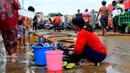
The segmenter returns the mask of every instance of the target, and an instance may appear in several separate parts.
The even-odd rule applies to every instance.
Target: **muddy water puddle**
[[[123,69],[122,71],[121,68],[118,66],[117,66],[114,64],[104,62],[100,65],[102,66],[88,66],[80,67],[82,66],[77,66],[74,68],[69,70],[65,69],[57,71],[48,71],[46,67],[31,66],[27,66],[24,64],[19,64],[21,65],[14,63],[16,62],[9,62],[8,64],[7,62],[6,68],[6,72],[4,73],[123,73]],[[127,65],[126,67],[123,68],[127,69]],[[20,66],[23,65],[23,67]]]
[[[30,61],[30,59],[26,59],[30,57],[26,57],[26,55],[19,56],[18,58],[10,59],[7,60],[7,63],[3,62],[0,62],[0,73],[130,73],[130,45],[129,47],[130,43],[130,38],[129,36],[125,37],[121,36],[122,37],[115,36],[117,37],[100,37],[101,40],[107,48],[108,50],[108,55],[105,61],[99,66],[86,66],[82,67],[80,66],[76,66],[75,68],[68,70],[65,69],[57,71],[49,71],[45,68],[47,67],[41,67],[35,66],[34,62]],[[70,38],[68,39],[72,39],[74,38]],[[66,36],[65,39],[67,39]],[[60,39],[62,39],[61,37]]]

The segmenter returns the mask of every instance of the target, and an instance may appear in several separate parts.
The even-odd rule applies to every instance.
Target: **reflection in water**
[[[103,63],[99,66],[98,67],[96,66],[77,67],[77,65],[75,68],[70,70],[65,70],[64,68],[63,72],[61,71],[63,70],[59,71],[47,71],[47,69],[42,67],[43,68],[39,67],[35,66],[37,67],[29,67],[30,61],[33,59],[29,59],[30,57],[24,54],[23,56],[19,57],[19,60],[14,62],[10,62],[9,59],[6,66],[6,58],[3,58],[1,59],[1,54],[2,55],[5,57],[6,57],[6,54],[4,54],[0,53],[0,69],[0,73],[123,73],[124,72],[120,72],[122,71],[125,69],[125,70],[129,70],[129,66],[128,67],[124,65],[124,63],[129,62],[130,62],[129,59],[130,59],[128,55],[128,57],[125,55],[122,56],[123,58],[124,59],[120,61],[118,60],[120,60],[122,58],[117,55],[125,53],[125,54],[127,53],[125,52],[130,50],[126,48],[124,49],[127,51],[124,52],[123,52],[117,49],[121,49],[122,51],[122,48],[115,48],[114,45],[115,47],[114,43],[116,43],[114,42],[119,43],[117,42],[110,37],[101,37],[101,41],[107,46],[109,53],[108,52],[109,56],[111,52],[112,52],[120,53],[116,55],[112,53],[112,58],[106,57],[108,58],[107,62],[110,62],[108,63]],[[123,65],[123,70],[122,69],[120,65],[117,65],[116,66],[112,64],[110,64],[111,60],[113,64],[114,60],[115,61],[117,62],[117,64],[120,64],[122,62],[124,66]],[[117,44],[116,46],[122,47],[122,46]],[[113,49],[116,49],[116,52],[115,50],[113,51]],[[1,60],[3,60],[5,61],[2,62]],[[127,64],[128,66],[129,64],[129,63]],[[127,44],[129,43],[124,43]],[[1,45],[0,48],[1,50]],[[118,61],[119,61],[118,63],[117,61]],[[128,73],[130,73],[129,71]],[[121,43],[122,45],[122,42]]]
[[[7,73],[5,72],[6,70],[6,53],[5,48],[3,42],[3,40],[1,34],[0,35],[0,73]]]
[[[116,70],[114,70],[112,66],[110,66],[106,68],[107,73],[119,73],[121,72],[117,72]]]
[[[100,66],[89,66],[77,67],[77,66],[73,69],[69,70],[65,70],[64,73],[119,73],[119,72],[115,70],[116,65],[114,64],[103,62],[103,64],[102,62]]]
[[[0,57],[1,62],[0,60],[0,73],[6,73],[6,59],[5,61],[6,57],[5,56],[5,59],[1,59]]]
[[[104,43],[104,44],[107,48],[108,44],[108,38],[107,37],[103,37],[99,39]]]
[[[30,69],[28,67],[26,70],[26,73],[30,73]]]
[[[62,73],[62,70],[52,71],[48,70],[47,73]]]
[[[76,68],[75,73],[83,73],[83,69],[79,68],[81,69],[77,69]]]
[[[47,71],[45,67],[38,67],[35,69],[35,73],[47,73]]]

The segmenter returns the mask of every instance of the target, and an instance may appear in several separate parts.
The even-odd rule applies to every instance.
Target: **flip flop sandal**
[[[68,66],[66,65],[68,64],[67,61],[63,61],[62,63],[62,67]]]
[[[100,66],[100,65],[99,61],[98,63],[95,63],[95,66]]]
[[[75,63],[69,63],[66,67],[66,69],[71,69],[75,67]]]

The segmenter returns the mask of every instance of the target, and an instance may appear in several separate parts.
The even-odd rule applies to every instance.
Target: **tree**
[[[95,13],[98,13],[98,11],[95,11]]]
[[[53,17],[57,14],[55,13],[49,13],[48,16]]]

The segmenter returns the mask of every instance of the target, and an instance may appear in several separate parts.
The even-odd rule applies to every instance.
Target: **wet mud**
[[[1,62],[0,65],[0,73],[130,73],[130,37],[128,36],[110,36],[106,37],[100,37],[101,40],[107,48],[108,52],[108,56],[107,57],[104,61],[105,62],[102,62],[100,66],[76,66],[75,68],[68,70],[65,69],[57,71],[49,71],[45,68],[47,67],[41,67],[35,66],[34,62],[33,62],[31,57],[29,57],[25,54],[24,54],[25,52],[20,53],[20,56],[16,58],[9,58],[8,57],[7,62]],[[67,39],[66,37],[65,39]],[[69,38],[70,40],[70,37]]]

